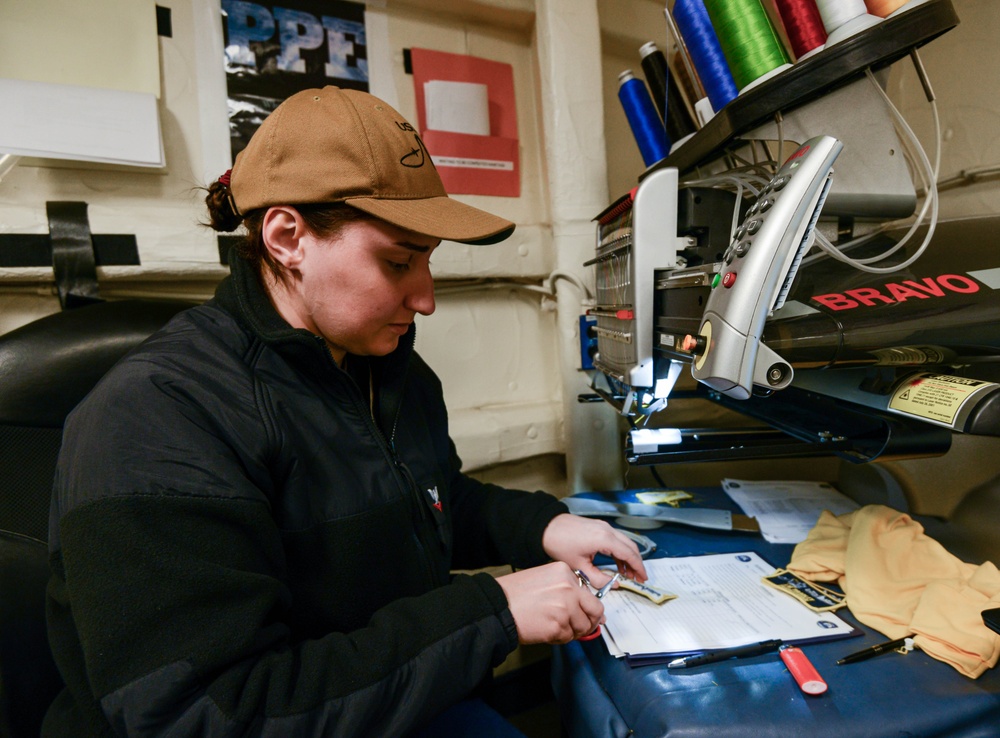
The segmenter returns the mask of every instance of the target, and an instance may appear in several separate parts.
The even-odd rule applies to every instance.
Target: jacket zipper
[[[422,493],[411,473],[396,453],[394,443],[401,407],[397,407],[393,420],[391,433],[388,440],[372,416],[373,407],[365,408],[361,391],[354,379],[348,375],[351,382],[358,391],[351,397],[352,401],[384,452],[392,463],[397,481],[401,481],[405,489],[409,490],[409,498],[419,517],[419,521],[412,531],[417,547],[423,555],[420,560],[431,588],[441,585],[436,576],[428,554],[434,541],[429,541],[425,531],[428,527],[429,515],[420,496]],[[336,370],[343,371],[334,359],[324,339],[320,336],[314,337],[323,348],[325,353]],[[411,334],[410,347],[412,351],[413,339]]]

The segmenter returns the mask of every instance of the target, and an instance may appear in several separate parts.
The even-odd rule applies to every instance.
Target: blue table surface
[[[811,697],[802,693],[776,653],[679,670],[659,665],[633,667],[610,656],[603,641],[575,642],[554,649],[552,681],[567,732],[574,738],[617,736],[656,737],[660,736],[765,737],[831,736],[842,737],[907,736],[1000,737],[1000,677],[993,669],[974,681],[918,650],[905,655],[890,653],[862,662],[837,666],[835,661],[847,654],[887,640],[884,635],[857,622],[846,608],[836,613],[863,632],[859,637],[802,646],[802,650],[830,686],[825,694]],[[649,558],[744,551],[756,551],[776,567],[788,564],[794,545],[770,544],[757,534],[721,532],[669,524],[653,531],[637,531],[654,539],[658,548]],[[688,488],[695,497],[684,506],[723,508],[738,512],[738,508],[720,488]],[[612,493],[586,493],[581,496],[635,502],[635,491]]]

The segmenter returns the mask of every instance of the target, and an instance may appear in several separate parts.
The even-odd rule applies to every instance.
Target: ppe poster
[[[338,0],[293,0],[279,4],[251,2],[243,0],[221,0],[224,35],[228,115],[233,160],[245,146],[263,119],[287,97],[301,90],[329,85],[368,91],[368,75],[364,16],[365,4]]]

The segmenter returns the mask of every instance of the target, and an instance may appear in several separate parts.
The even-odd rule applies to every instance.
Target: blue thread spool
[[[672,15],[714,111],[718,112],[727,104],[738,96],[738,89],[732,75],[715,31],[702,0],[677,0]]]
[[[625,70],[619,76],[619,86],[618,95],[643,159],[644,163],[647,167],[663,159],[669,151],[669,144],[665,128],[655,107],[646,84],[635,77],[631,70]]]

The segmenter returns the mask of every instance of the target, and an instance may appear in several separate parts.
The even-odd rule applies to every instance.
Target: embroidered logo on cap
[[[405,121],[399,122],[397,120],[396,124],[401,130],[413,133],[416,147],[412,149],[400,159],[400,163],[404,166],[411,168],[420,168],[428,161],[430,161],[430,156],[425,147],[421,139],[412,125]]]

